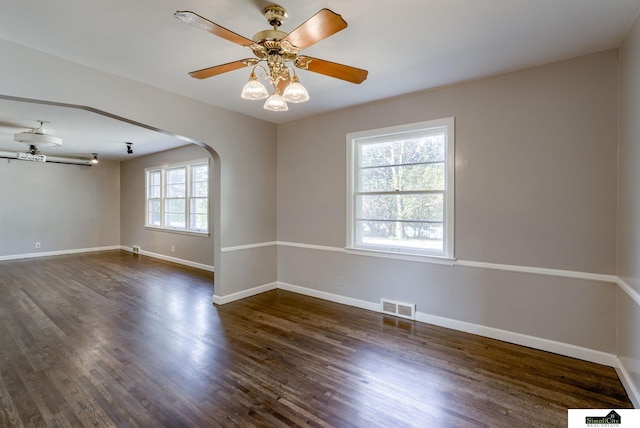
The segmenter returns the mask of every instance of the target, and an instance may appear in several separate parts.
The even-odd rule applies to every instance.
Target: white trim
[[[603,282],[616,283],[616,276],[614,275],[600,274],[585,272],[563,270],[546,268],[523,266],[500,264],[461,260],[456,260],[455,265],[460,266],[509,271],[560,277],[575,278]]]
[[[596,350],[556,341],[509,331],[437,316],[416,311],[416,321],[430,324],[478,335],[554,353],[584,360],[613,367],[618,367],[618,360],[615,355]],[[334,302],[382,313],[381,304],[343,296],[286,283],[278,282],[277,288]]]
[[[276,245],[285,246],[299,248],[326,251],[342,253],[346,253],[348,251],[344,248],[318,245],[308,244],[289,242],[278,241]]]
[[[615,368],[619,378],[633,405],[636,409],[640,408],[640,392],[633,379],[625,367],[622,361],[618,357],[618,363]]]
[[[149,226],[148,225],[144,226],[146,230],[158,232],[165,232],[178,234],[194,236],[201,237],[206,237],[204,238],[210,237],[210,233],[208,232],[189,231],[187,230],[170,228],[166,228],[154,226]]]
[[[266,284],[224,296],[220,296],[215,294],[212,297],[212,303],[216,305],[223,305],[234,301],[239,300],[259,294],[279,288],[277,282],[272,283]]]
[[[538,337],[481,325],[437,316],[420,312],[416,312],[416,320],[422,322],[495,339],[515,344],[558,354],[613,367],[617,367],[617,357],[613,354]]]
[[[0,256],[0,261],[15,260],[29,258],[45,257],[52,256],[74,254],[93,252],[116,250],[121,249],[121,246],[118,245],[114,246],[109,246],[89,248],[62,250],[44,252],[19,254],[3,256]]]
[[[251,244],[241,245],[229,247],[223,247],[221,248],[221,252],[229,252],[245,250],[265,247],[278,245],[276,241],[270,241],[272,242],[267,242]]]
[[[395,253],[384,251],[368,250],[361,248],[346,248],[345,251],[347,254],[381,258],[394,259],[426,263],[446,265],[453,266],[455,263],[455,259],[445,257],[422,255],[411,254],[399,252]]]
[[[551,276],[572,278],[611,283],[620,283],[620,279],[614,275],[592,273],[545,268],[513,265],[501,264],[434,257],[425,257],[402,254],[395,254],[384,252],[347,249],[343,248],[304,244],[290,242],[278,241],[277,245],[315,250],[339,252],[354,255],[396,259],[428,263],[478,268],[527,273]],[[638,298],[637,302],[640,304],[640,295],[636,294]],[[632,288],[627,286],[632,293]]]
[[[444,129],[446,149],[444,162],[445,166],[445,187],[442,193],[445,201],[443,223],[444,231],[444,247],[441,253],[425,249],[421,251],[416,250],[416,255],[443,257],[451,259],[454,257],[455,185],[455,118],[454,116],[382,128],[346,133],[346,169],[347,173],[346,184],[347,247],[367,250],[366,245],[356,245],[355,215],[357,210],[356,193],[356,184],[359,165],[357,146],[361,143],[365,144],[389,141],[389,138],[404,134],[409,136],[422,134],[439,129]]]
[[[616,282],[621,289],[631,298],[634,300],[636,304],[640,306],[640,293],[639,293],[629,285],[629,284],[619,277],[616,277]]]
[[[207,271],[214,272],[215,270],[214,266],[208,265],[187,260],[155,253],[148,251],[140,250],[137,254],[175,263]],[[119,246],[118,248],[129,252],[134,253],[133,248],[124,246]]]
[[[293,292],[342,304],[369,310],[377,312],[381,311],[381,304],[362,300],[316,290],[287,283],[282,282],[278,282],[278,288],[284,290]]]

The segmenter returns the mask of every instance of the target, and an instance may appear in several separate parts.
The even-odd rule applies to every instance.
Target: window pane
[[[204,198],[193,198],[190,202],[190,213],[207,214],[208,212],[208,199]]]
[[[186,227],[186,213],[185,211],[186,207],[184,199],[171,199],[169,200],[165,200],[165,207],[164,226],[167,227],[185,229]]]
[[[179,168],[166,169],[166,178],[167,184],[171,184],[186,183],[186,167],[181,167]]]
[[[161,188],[160,187],[161,174],[160,171],[152,171],[147,173],[147,198],[161,198],[160,192]]]
[[[151,171],[153,172],[149,172],[149,184],[152,186],[159,186],[160,184],[161,172],[159,171]]]
[[[149,199],[148,202],[147,211],[148,213],[147,224],[153,226],[160,226],[160,207],[161,209],[160,203],[161,203],[159,199]]]
[[[185,229],[186,225],[185,219],[185,215],[183,214],[169,213],[165,212],[165,226],[175,228]]]
[[[200,165],[192,167],[192,180],[195,182],[207,182],[208,180],[208,165]]]
[[[168,199],[166,200],[165,201],[165,212],[172,213],[180,213],[184,214],[186,209],[185,200],[183,199]]]
[[[204,197],[204,198],[208,197],[208,183],[206,182],[194,182],[192,185],[192,196],[195,197]]]
[[[192,213],[190,216],[190,228],[193,230],[204,231],[208,231],[208,214],[196,214]]]
[[[147,202],[149,202],[148,207],[149,212],[160,212],[160,208],[161,208],[159,199],[151,199]]]
[[[161,216],[160,212],[154,213],[156,212],[150,212],[149,215],[148,221],[148,225],[153,226],[161,226]]]
[[[443,251],[443,227],[442,223],[422,223],[398,221],[357,221],[357,227],[358,243],[371,246],[382,246],[398,248],[417,249],[425,249],[439,251]]]
[[[444,163],[436,163],[434,164],[423,164],[400,166],[367,168],[359,170],[359,191],[364,192],[399,191],[432,190],[444,190],[445,182],[445,172]]]
[[[183,182],[183,184],[177,184],[167,185],[166,188],[166,197],[169,198],[184,198],[186,195],[186,186]]]
[[[165,206],[164,227],[180,228],[182,229],[186,228],[186,205],[184,199],[170,199],[165,201]]]
[[[399,138],[387,142],[363,143],[359,145],[359,167],[395,165],[433,162],[444,161],[445,157],[445,136],[443,132],[436,134],[422,137],[406,139]]]
[[[159,198],[161,197],[160,186],[152,186],[149,190],[149,198]]]
[[[443,203],[444,199],[442,193],[436,194],[414,194],[380,195],[359,195],[357,198],[357,219],[362,220],[406,220],[443,221],[444,206]]]

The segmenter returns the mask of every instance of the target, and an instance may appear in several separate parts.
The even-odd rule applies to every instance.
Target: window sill
[[[199,232],[176,229],[163,228],[150,226],[143,227],[147,230],[161,232],[165,232],[177,234],[187,235],[208,238],[206,237],[210,237],[210,233],[206,232]]]
[[[406,253],[398,251],[389,251],[369,249],[346,247],[345,250],[347,254],[368,256],[371,257],[377,257],[410,261],[415,261],[420,262],[453,266],[456,260],[450,257],[411,253]]]

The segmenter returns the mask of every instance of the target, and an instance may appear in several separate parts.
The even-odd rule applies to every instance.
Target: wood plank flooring
[[[0,426],[90,427],[226,427],[230,426],[401,427],[566,427],[567,408],[632,408],[614,369],[429,325],[411,322],[282,291],[273,291],[219,307],[211,305],[213,274],[119,251],[0,262]]]

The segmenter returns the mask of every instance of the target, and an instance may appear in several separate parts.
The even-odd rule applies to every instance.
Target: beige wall
[[[120,245],[119,186],[119,162],[102,161],[95,166],[85,166],[0,159],[0,202],[0,257],[115,246]],[[35,242],[41,242],[41,248],[35,248]]]
[[[122,162],[120,167],[122,184],[120,192],[121,196],[121,245],[128,247],[139,245],[143,251],[148,251],[153,253],[210,266],[214,266],[214,237],[212,232],[207,236],[199,236],[145,228],[145,168],[154,167],[201,159],[210,158],[209,188],[214,189],[216,176],[214,163],[209,154],[204,148],[191,144],[185,146]],[[209,212],[213,212],[213,201],[211,197]]]
[[[601,274],[615,274],[616,179],[618,63],[615,49],[562,62],[436,90],[411,94],[280,125],[278,129],[278,241],[340,249],[346,245],[346,133],[452,116],[456,117],[456,218],[455,241],[456,259],[470,261]],[[443,317],[484,325],[607,352],[615,351],[615,287],[612,283],[464,267],[380,259],[318,249],[303,249],[284,244],[279,251],[279,281],[299,286],[376,303],[383,297],[417,304],[417,310]],[[344,286],[338,284],[342,275]]]
[[[617,352],[625,370],[632,380],[636,399],[640,401],[640,240],[640,67],[640,22],[636,21],[620,51],[620,114],[618,212],[618,224],[617,273],[624,287],[618,291],[618,321],[617,325],[618,345]]]

